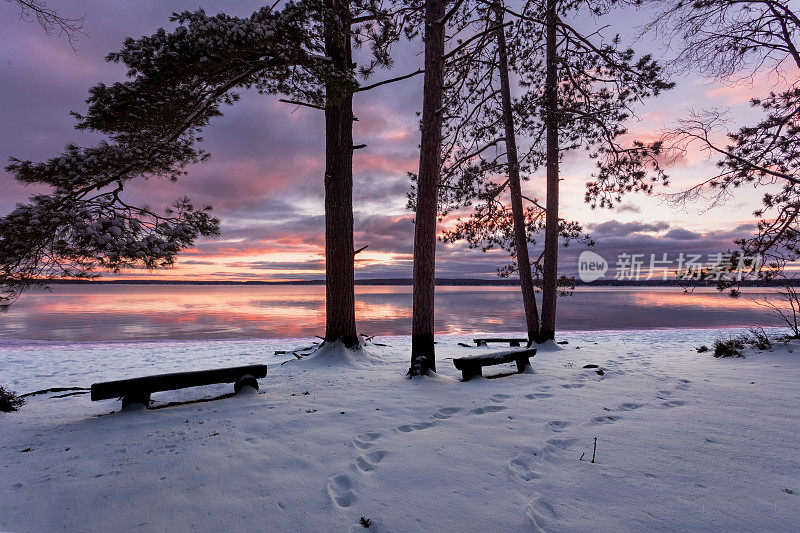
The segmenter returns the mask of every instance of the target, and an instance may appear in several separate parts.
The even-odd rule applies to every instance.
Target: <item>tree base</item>
[[[539,343],[539,332],[537,331],[528,331],[528,341],[526,345],[526,348],[530,348],[534,343]]]
[[[543,343],[549,340],[554,340],[555,336],[555,330],[541,330],[538,334],[535,339],[537,343]]]
[[[331,337],[325,336],[323,344],[327,343],[331,343],[340,342],[346,347],[352,349],[360,349],[361,345],[358,339],[358,336],[349,336]]]
[[[429,375],[430,372],[436,373],[435,356],[435,343],[433,334],[417,334],[412,336],[411,366],[407,374],[410,378],[421,375]]]

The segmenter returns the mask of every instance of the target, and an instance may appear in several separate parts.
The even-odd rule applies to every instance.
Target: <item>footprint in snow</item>
[[[548,398],[553,396],[552,394],[543,392],[540,392],[536,393],[532,393],[524,395],[523,398],[531,400],[543,398]]]
[[[335,505],[341,508],[345,508],[350,506],[354,500],[355,496],[355,493],[352,488],[352,483],[349,477],[343,474],[332,475],[328,480],[327,485],[328,492]]]
[[[547,422],[547,427],[552,431],[559,432],[569,425],[569,422],[557,420]]]
[[[525,515],[534,531],[549,531],[557,524],[558,516],[553,506],[539,493],[535,493],[533,497],[527,502],[525,509]]]
[[[507,466],[512,476],[524,482],[529,482],[541,476],[532,467],[533,459],[529,456],[520,454],[509,460]]]
[[[461,411],[462,409],[458,407],[447,407],[439,410],[431,416],[437,419],[446,419],[451,417],[455,414]]]
[[[399,425],[394,428],[397,431],[404,433],[427,429],[435,425],[435,422],[424,421],[416,423]]]
[[[497,394],[493,394],[490,398],[493,402],[501,403],[510,398],[511,398],[511,395],[498,393]]]
[[[482,415],[480,414],[498,412],[509,408],[502,405],[490,405],[486,406],[477,408],[470,411],[471,414]]]
[[[614,422],[619,418],[606,415],[603,416],[598,416],[591,418],[591,422],[595,424],[609,424]]]
[[[565,451],[575,443],[577,439],[571,438],[569,439],[548,439],[545,443],[543,450],[543,456],[552,459],[559,459],[563,457]]]
[[[686,404],[686,402],[685,401],[677,400],[671,400],[669,401],[665,401],[661,403],[661,405],[667,408],[671,408],[681,406]]]
[[[563,388],[568,389],[579,388],[584,387],[584,383],[573,383],[569,384],[561,384],[560,386]]]
[[[368,432],[359,435],[355,437],[352,441],[355,447],[361,449],[365,449],[371,447],[373,442],[383,435],[379,432]]]
[[[638,409],[645,406],[647,404],[642,403],[628,402],[624,402],[618,406],[618,409],[624,411],[630,411]]]
[[[382,450],[375,450],[356,457],[355,463],[358,469],[363,472],[373,471],[376,467],[389,452]]]

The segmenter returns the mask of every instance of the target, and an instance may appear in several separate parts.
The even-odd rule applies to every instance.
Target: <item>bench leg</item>
[[[234,385],[234,390],[237,395],[243,388],[248,387],[252,388],[257,392],[259,389],[258,383],[256,378],[248,374],[241,377]]]
[[[462,381],[467,382],[474,377],[478,376],[478,377],[482,376],[482,370],[481,366],[476,368],[470,368],[462,370]]]
[[[530,367],[530,363],[529,358],[520,358],[516,360],[517,365],[518,373],[523,373],[527,370],[526,369]]]
[[[515,341],[510,341],[510,347],[519,347],[520,345],[519,341],[513,340]]]
[[[139,392],[137,393],[131,393],[122,397],[122,411],[128,411],[145,409],[149,406],[150,400],[150,392]]]
[[[476,346],[480,347],[481,346],[488,346],[488,345],[485,341],[481,340],[476,343]]]

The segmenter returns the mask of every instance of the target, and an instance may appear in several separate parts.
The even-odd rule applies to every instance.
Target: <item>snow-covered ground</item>
[[[566,333],[567,346],[544,345],[532,362],[535,373],[461,383],[450,358],[503,348],[465,348],[457,345],[468,336],[438,337],[439,376],[407,381],[409,339],[387,336],[358,356],[333,351],[305,361],[272,353],[309,344],[310,339],[84,344],[0,343],[0,384],[22,393],[53,386],[86,386],[95,381],[173,371],[267,362],[270,375],[261,381],[261,393],[141,412],[118,413],[119,401],[90,402],[87,395],[62,398],[32,397],[19,413],[0,414],[0,530],[29,531],[201,530],[310,531],[363,530],[359,519],[366,517],[377,531],[640,531],[644,530],[797,531],[800,518],[800,345],[778,345],[770,352],[748,352],[746,358],[719,360],[693,349],[731,331],[665,330]],[[230,384],[155,394],[156,405],[230,393]],[[603,377],[582,366],[592,362],[606,371]],[[590,462],[597,436],[596,464]],[[485,374],[510,370],[493,366]]]

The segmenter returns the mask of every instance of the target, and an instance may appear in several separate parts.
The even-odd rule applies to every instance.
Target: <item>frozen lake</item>
[[[50,340],[59,342],[194,339],[268,338],[312,337],[324,333],[324,286],[268,286],[104,285],[56,285],[51,292],[40,291],[26,294],[5,314],[0,316],[0,341]],[[558,327],[562,330],[616,330],[674,328],[707,328],[780,325],[769,309],[752,301],[770,296],[764,289],[749,289],[743,298],[733,299],[712,289],[704,289],[688,294],[675,287],[621,288],[579,287],[572,296],[559,298]],[[483,332],[521,332],[525,330],[520,291],[515,287],[437,287],[437,334],[471,334]],[[410,333],[411,313],[411,286],[356,286],[358,332],[370,335],[405,335]]]

